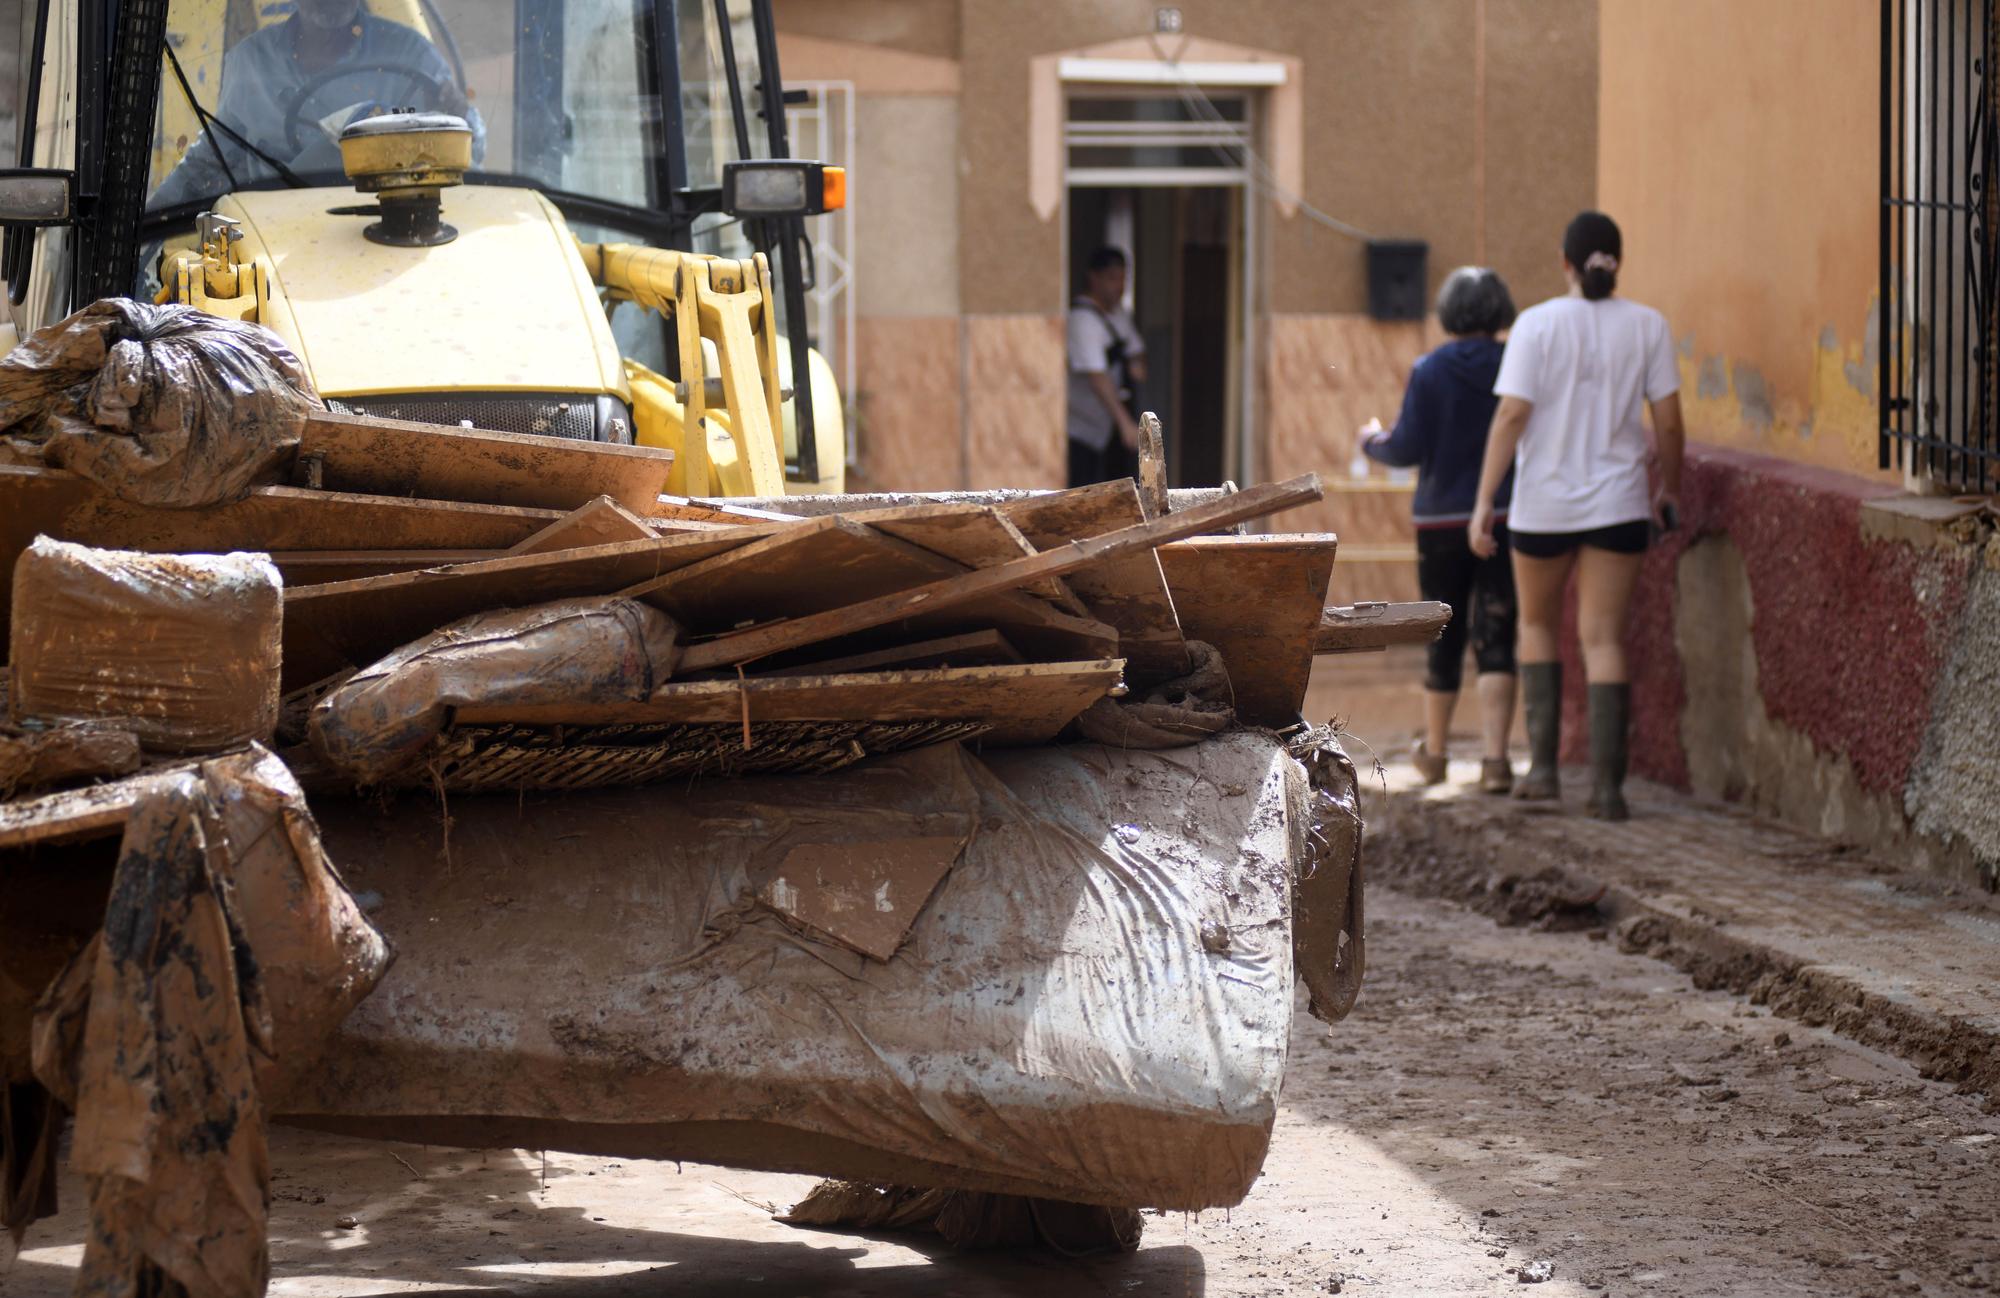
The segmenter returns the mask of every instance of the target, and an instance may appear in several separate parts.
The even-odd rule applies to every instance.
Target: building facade
[[[1678,339],[1690,448],[1683,529],[1648,557],[1632,638],[1638,770],[1676,785],[1747,802],[1832,836],[1901,849],[1950,876],[2000,887],[2000,545],[1991,493],[2000,479],[1995,413],[1992,235],[1993,23],[1990,0],[1675,0],[1606,0],[1602,6],[1598,173],[1600,206],[1622,222],[1627,246],[1620,291],[1665,311]],[[1583,755],[1581,670],[1572,670],[1567,735],[1573,757]]]
[[[1401,285],[1425,306],[1442,275],[1461,263],[1495,265],[1524,304],[1560,292],[1559,233],[1596,192],[1596,0],[1197,0],[1171,7],[1127,0],[781,0],[776,10],[785,81],[853,105],[854,485],[875,490],[1059,485],[1065,472],[1063,323],[1081,258],[1100,242],[1121,245],[1134,257],[1133,306],[1153,364],[1143,401],[1165,417],[1175,478],[1182,483],[1267,480],[1313,469],[1332,480],[1328,502],[1279,520],[1279,527],[1332,529],[1342,535],[1345,594],[1410,592],[1407,483],[1345,480],[1357,428],[1371,417],[1393,421],[1410,364],[1437,337],[1422,320],[1385,320],[1370,311],[1368,241],[1422,241],[1428,256],[1419,281]]]

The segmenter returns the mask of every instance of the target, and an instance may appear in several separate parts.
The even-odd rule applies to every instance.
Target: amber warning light
[[[737,161],[725,165],[721,197],[722,209],[735,217],[759,217],[810,216],[841,209],[846,203],[846,178],[844,168],[791,159]]]

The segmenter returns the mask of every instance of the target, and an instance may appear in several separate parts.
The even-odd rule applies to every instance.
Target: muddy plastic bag
[[[136,734],[144,747],[158,752],[215,752],[270,739],[278,717],[283,583],[265,554],[175,555],[106,550],[38,537],[16,563],[12,596],[9,706],[15,721],[115,720]]]
[[[310,739],[318,753],[360,784],[377,784],[410,766],[447,724],[451,708],[473,704],[605,703],[642,701],[670,677],[679,655],[679,626],[664,613],[636,600],[597,596],[479,614],[455,622],[369,666],[334,689],[313,708],[309,722]]]
[[[88,1187],[90,1222],[75,1293],[110,1298],[138,1294],[259,1298],[269,1275],[266,1237],[269,1173],[264,1121],[289,1081],[312,1069],[333,1028],[374,986],[390,963],[387,945],[360,911],[325,857],[298,787],[282,763],[260,748],[189,770],[138,807],[127,822],[102,930],[44,994],[34,1024],[34,1070],[39,1081],[76,1119],[72,1161]],[[22,1162],[33,1167],[56,1143],[51,1123]]]
[[[1193,668],[1188,673],[1151,688],[1142,698],[1100,698],[1076,719],[1077,730],[1085,738],[1114,747],[1132,749],[1167,749],[1189,746],[1221,732],[1235,723],[1234,695],[1221,652],[1205,642],[1189,641],[1185,643]]]
[[[158,305],[110,297],[29,336],[0,360],[0,462],[42,464],[75,472],[120,499],[159,507],[196,508],[237,500],[258,484],[276,481],[295,451],[308,413],[323,407],[301,363],[277,336],[260,325],[218,318],[185,305]]]

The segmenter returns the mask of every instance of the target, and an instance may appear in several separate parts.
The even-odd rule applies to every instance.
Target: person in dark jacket
[[[1517,314],[1505,282],[1489,268],[1462,267],[1450,273],[1440,289],[1436,310],[1450,341],[1421,358],[1413,368],[1395,428],[1385,432],[1377,424],[1363,430],[1362,450],[1385,465],[1418,469],[1413,509],[1417,540],[1419,585],[1424,599],[1448,603],[1454,612],[1440,637],[1429,646],[1426,679],[1426,731],[1413,760],[1426,783],[1437,784],[1446,778],[1449,729],[1461,687],[1463,658],[1469,641],[1474,657],[1484,750],[1480,786],[1489,793],[1506,794],[1514,782],[1507,748],[1516,694],[1516,597],[1503,523],[1511,480],[1498,492],[1498,554],[1483,558],[1472,553],[1466,528],[1474,510],[1488,430],[1498,400],[1492,393],[1504,349],[1496,336],[1510,326]]]

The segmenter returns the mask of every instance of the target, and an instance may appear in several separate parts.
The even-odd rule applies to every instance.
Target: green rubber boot
[[[1629,809],[1621,788],[1627,775],[1630,704],[1630,687],[1629,683],[1595,684],[1588,686],[1588,710],[1593,786],[1587,809],[1590,815],[1603,820],[1622,821],[1629,817]]]
[[[1561,720],[1562,666],[1560,662],[1522,664],[1519,671],[1524,701],[1524,718],[1530,756],[1530,770],[1514,785],[1514,796],[1524,800],[1539,801],[1557,800],[1560,794],[1558,766]]]

